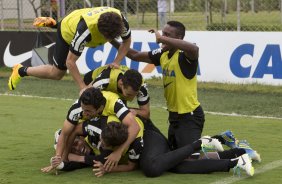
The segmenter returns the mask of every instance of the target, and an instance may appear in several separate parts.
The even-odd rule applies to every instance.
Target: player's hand
[[[94,163],[93,168],[94,166],[93,172],[94,172],[96,177],[102,177],[106,172],[106,171],[103,164],[101,162],[93,160]]]
[[[42,168],[41,169],[42,172],[44,173],[48,173],[54,169],[56,169],[50,165],[51,166],[49,166]]]
[[[81,89],[79,93],[79,96],[81,96],[81,94],[88,88],[92,86],[86,86],[86,87]]]
[[[62,160],[61,156],[53,156],[55,157],[51,157],[50,162],[52,167],[55,168],[62,162]]]
[[[111,63],[107,66],[113,69],[119,69],[120,65],[114,62],[112,63]]]
[[[129,109],[131,113],[135,116],[137,116],[137,112],[136,109],[133,109],[131,108]]]
[[[161,35],[159,32],[154,29],[149,29],[151,30],[147,30],[151,33],[155,33],[156,41],[158,43],[160,43],[160,39]]]
[[[105,170],[108,172],[110,172],[113,168],[117,166],[119,161],[121,157],[121,153],[120,153],[116,151],[113,152],[108,156],[104,159],[108,159],[107,160],[104,165]]]

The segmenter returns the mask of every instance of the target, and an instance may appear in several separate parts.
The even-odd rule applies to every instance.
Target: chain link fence
[[[161,29],[165,21],[174,20],[180,21],[185,24],[188,30],[199,31],[204,31],[208,30],[215,31],[282,31],[282,0],[0,0],[0,21],[1,30],[18,30],[22,31],[27,30],[38,30],[32,26],[33,18],[40,16],[50,16],[57,20],[61,20],[67,14],[76,9],[89,7],[106,6],[114,7],[120,9],[128,19],[130,26],[132,30],[146,30],[152,28]],[[47,28],[45,30],[52,30]]]

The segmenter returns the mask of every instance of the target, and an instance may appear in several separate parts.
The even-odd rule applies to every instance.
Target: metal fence
[[[57,20],[61,20],[66,15],[72,11],[79,8],[103,6],[109,6],[117,8],[121,10],[127,18],[130,24],[131,29],[136,30],[145,30],[151,28],[161,29],[164,23],[169,20],[177,20],[183,22],[186,26],[188,30],[194,30],[203,31],[207,30],[253,31],[282,31],[282,0],[0,0],[0,8],[1,30],[37,30],[32,26],[33,18],[40,16],[51,16]]]

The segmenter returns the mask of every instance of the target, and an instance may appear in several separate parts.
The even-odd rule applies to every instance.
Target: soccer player
[[[69,161],[65,161],[55,168],[62,171],[70,171],[90,166],[93,166],[93,164],[98,162],[105,163],[106,159],[105,158],[117,147],[125,142],[128,136],[128,130],[127,126],[122,124],[116,116],[111,116],[107,117],[103,116],[102,117],[93,119],[91,120],[85,121],[77,126],[71,136],[77,136],[72,146],[71,152],[68,156]],[[121,172],[128,171],[132,170],[136,168],[139,157],[143,147],[143,125],[141,120],[136,117],[136,120],[140,126],[140,130],[136,138],[130,146],[123,155],[123,158],[126,162],[118,165],[117,167],[113,168],[111,172]],[[53,165],[40,169],[44,172],[48,172],[54,169]],[[55,146],[56,148],[56,143],[59,137],[60,131],[57,131],[55,135]],[[85,139],[77,138],[82,136],[86,136]]]
[[[113,142],[108,144],[107,143],[108,149],[103,148],[100,141],[100,134],[102,138],[104,131],[104,127],[109,123],[113,123],[120,124],[120,120],[115,116],[110,116],[106,117],[101,117],[101,119],[88,121],[78,125],[75,129],[70,138],[69,145],[76,136],[87,136],[87,141],[93,149],[100,150],[103,156],[98,155],[100,158],[93,156],[82,157],[82,156],[76,158],[76,162],[77,161],[84,163],[91,166],[95,163],[100,162],[104,164],[106,160],[107,156],[106,150],[115,150],[117,144]],[[103,172],[122,172],[134,170],[137,166],[139,159],[141,153],[143,148],[143,132],[144,128],[142,120],[137,117],[134,118],[138,123],[140,130],[137,135],[134,141],[130,144],[129,148],[123,153],[128,152],[128,162],[126,163],[120,164],[113,168],[112,170],[108,171],[104,168]],[[126,135],[125,133],[121,132],[112,132],[114,138],[115,134],[121,134]],[[109,134],[108,137],[112,137]],[[95,160],[95,162],[92,161]]]
[[[203,137],[200,139],[195,141],[191,144],[189,144],[177,149],[171,150],[168,141],[164,135],[153,125],[153,123],[147,120],[144,124],[145,129],[143,138],[144,142],[144,146],[143,151],[140,158],[140,167],[144,174],[148,177],[157,177],[162,175],[166,171],[183,174],[187,173],[194,174],[205,174],[213,172],[228,172],[232,168],[245,170],[248,175],[252,176],[254,173],[254,169],[251,163],[251,161],[245,149],[241,148],[235,148],[228,150],[224,151],[219,141],[215,138]],[[190,156],[195,152],[198,152],[200,149],[205,150],[205,148],[216,148],[219,152],[206,153],[203,158],[195,159],[186,159]],[[207,157],[216,155],[217,159],[216,157],[212,159]]]
[[[130,110],[133,114],[137,115],[137,114],[145,118],[150,118],[150,108],[149,101],[150,99],[147,87],[145,83],[143,83],[142,75],[137,71],[133,69],[129,69],[128,67],[121,65],[118,69],[105,66],[100,67],[96,69],[85,74],[84,79],[85,84],[89,84],[89,85],[106,91],[110,91],[115,93],[119,95],[122,100],[131,101],[137,96],[137,102],[140,108],[130,108]]]
[[[127,56],[133,60],[142,62],[151,63],[157,66],[161,66],[162,70],[164,89],[164,95],[167,103],[167,107],[169,114],[169,124],[168,137],[169,143],[173,149],[181,148],[185,145],[190,144],[200,138],[204,126],[205,118],[204,112],[198,100],[197,91],[197,74],[199,50],[198,46],[185,40],[183,40],[185,35],[185,26],[181,23],[177,21],[169,21],[164,27],[162,31],[162,35],[158,32],[154,30],[148,30],[155,35],[157,43],[162,43],[161,48],[147,52],[141,52],[131,49],[128,51]],[[114,39],[111,43],[117,48],[121,45]]]
[[[53,158],[55,163],[59,163],[66,160],[69,152],[69,146],[67,142],[76,125],[77,126],[80,122],[102,116],[116,115],[120,121],[124,124],[128,126],[128,130],[129,134],[128,138],[125,143],[108,156],[105,164],[108,171],[115,167],[120,159],[122,154],[127,147],[133,142],[137,135],[140,130],[139,126],[135,119],[135,116],[129,110],[123,102],[119,99],[117,94],[111,92],[105,91],[100,92],[100,89],[95,88],[91,87],[86,89],[81,95],[79,99],[71,106],[69,110],[65,121],[64,122],[61,134],[57,144],[56,153]]]
[[[9,79],[8,86],[10,90],[15,90],[22,77],[28,76],[32,76],[40,78],[58,80],[62,79],[68,69],[70,73],[80,90],[86,87],[76,65],[77,60],[81,54],[85,46],[94,48],[118,37],[121,36],[123,41],[116,57],[114,60],[112,65],[119,65],[119,64],[129,49],[131,41],[131,33],[128,22],[118,9],[108,7],[99,7],[95,8],[88,8],[75,10],[64,18],[57,26],[57,37],[53,59],[54,65],[44,65],[33,67],[25,67],[20,64],[15,65],[12,73]],[[50,25],[54,25],[53,21],[49,21]],[[50,19],[43,19],[47,21]]]

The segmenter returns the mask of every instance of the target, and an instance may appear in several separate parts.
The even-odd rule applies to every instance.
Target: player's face
[[[122,94],[127,101],[132,101],[135,97],[136,95],[137,97],[138,92],[134,91],[131,86],[124,87],[126,86],[122,85]]]
[[[171,38],[179,39],[179,36],[177,35],[176,28],[171,26],[167,24],[166,24],[163,29],[162,32],[162,36],[168,37]],[[162,44],[161,48],[164,50],[170,50],[171,48],[171,47],[165,44]]]
[[[90,119],[94,117],[97,117],[103,110],[103,106],[99,107],[101,108],[96,109],[91,105],[86,105],[82,103],[81,102],[81,107],[83,111],[83,116],[88,119]]]
[[[81,155],[81,156],[90,154],[91,150],[90,148],[83,139],[79,138],[76,138],[73,144],[71,149],[71,153],[78,154],[76,155]]]

